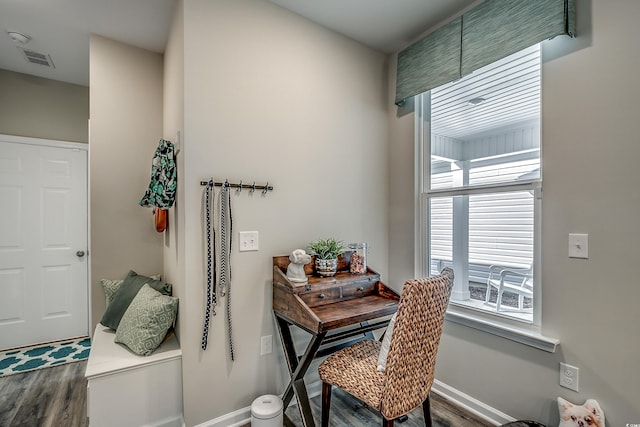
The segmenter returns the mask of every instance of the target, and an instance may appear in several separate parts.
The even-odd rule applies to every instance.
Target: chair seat
[[[364,340],[330,355],[318,368],[319,376],[322,381],[338,387],[364,402],[376,410],[380,409],[381,396],[385,377],[384,372],[377,372],[377,362],[381,346],[380,342],[372,340]]]

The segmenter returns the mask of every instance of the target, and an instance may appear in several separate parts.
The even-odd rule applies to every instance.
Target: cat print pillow
[[[587,400],[583,405],[576,405],[558,396],[557,400],[560,416],[560,422],[559,427],[605,427],[605,418],[604,413],[596,400],[592,399]]]

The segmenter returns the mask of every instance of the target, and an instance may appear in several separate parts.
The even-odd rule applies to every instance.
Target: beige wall
[[[332,236],[349,241],[366,241],[371,244],[370,265],[387,275],[387,177],[386,57],[264,1],[198,0],[184,3],[184,103],[184,149],[185,279],[180,332],[183,355],[185,416],[187,425],[194,425],[248,406],[262,393],[283,393],[284,362],[279,342],[274,340],[274,353],[260,357],[260,336],[277,335],[271,311],[271,257],[285,254],[319,237]],[[202,208],[203,189],[198,181],[211,177],[221,180],[268,182],[276,188],[266,196],[244,192],[232,196],[235,242],[240,230],[258,230],[261,250],[257,252],[233,252],[232,311],[236,361],[231,363],[227,350],[223,299],[211,324],[208,350],[200,350],[204,306]]]
[[[638,336],[640,288],[635,268],[640,252],[640,197],[637,186],[640,176],[637,160],[640,156],[638,109],[640,62],[636,46],[640,31],[635,18],[640,15],[640,4],[632,0],[617,0],[609,2],[577,2],[578,38],[572,42],[583,48],[543,63],[542,150],[544,193],[542,216],[542,321],[544,334],[561,339],[561,345],[554,355],[448,322],[440,347],[436,373],[437,379],[513,417],[535,419],[551,426],[558,424],[557,395],[579,404],[588,398],[596,398],[607,415],[606,425],[619,426],[640,421],[640,390],[637,364],[640,347]],[[403,148],[390,163],[394,188],[409,189],[413,184],[404,167],[413,163],[411,123],[395,119],[391,113],[392,145]],[[580,368],[580,392],[576,393],[558,386],[559,366],[561,360]],[[568,259],[568,233],[589,233],[589,260]],[[406,239],[391,243],[390,252],[403,251],[413,243]],[[413,273],[393,270],[392,281]],[[414,205],[407,204],[401,216],[410,217]],[[391,201],[411,198],[405,189],[405,196],[391,194]],[[407,224],[400,230],[406,234]]]
[[[178,144],[177,137],[180,136],[180,140],[184,140],[184,39],[183,16],[183,2],[179,0],[176,4],[173,15],[168,43],[165,50],[164,59],[164,109],[163,132],[164,138]],[[185,214],[184,203],[184,154],[178,153],[176,157],[178,177],[178,187],[174,207],[169,210],[169,221],[168,228],[164,235],[164,271],[165,279],[173,284],[173,295],[183,300],[185,295],[184,246],[184,218]],[[179,310],[179,317],[176,332],[179,338],[181,319],[186,315],[186,310]]]
[[[151,209],[139,207],[138,202],[149,184],[152,157],[162,133],[163,109],[163,59],[161,55],[126,45],[98,36],[92,36],[90,43],[90,113],[91,117],[90,160],[91,256],[92,325],[97,324],[105,308],[104,293],[99,284],[99,278],[123,278],[131,268],[142,274],[157,274],[162,272],[162,235],[155,231]]]
[[[5,134],[48,139],[87,143],[88,139],[89,95],[89,87],[32,76],[0,69],[0,133]]]

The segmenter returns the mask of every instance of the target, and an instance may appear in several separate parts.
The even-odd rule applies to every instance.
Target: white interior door
[[[0,349],[10,348],[88,335],[87,214],[87,151],[72,143],[38,145],[39,139],[0,136]]]

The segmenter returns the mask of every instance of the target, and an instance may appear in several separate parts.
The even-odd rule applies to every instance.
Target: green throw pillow
[[[100,323],[112,329],[117,330],[120,320],[135,297],[145,283],[157,291],[165,295],[171,295],[172,291],[172,285],[146,276],[139,275],[131,270],[119,288],[113,296],[111,302],[108,306],[103,315]]]
[[[178,298],[170,297],[159,292],[144,284],[122,317],[115,336],[115,342],[123,344],[136,354],[144,356],[150,355],[163,341],[169,328],[173,325],[178,307]]]
[[[107,306],[112,302],[113,297],[124,281],[123,279],[116,280],[112,279],[101,279],[100,282],[104,290],[106,299],[106,304]],[[160,280],[160,275],[154,275],[150,276],[153,280]]]

